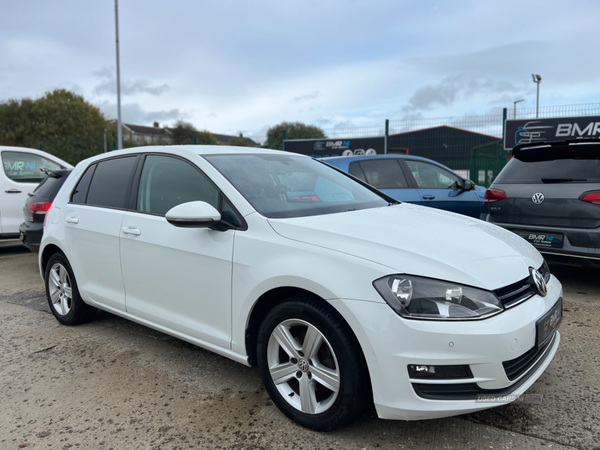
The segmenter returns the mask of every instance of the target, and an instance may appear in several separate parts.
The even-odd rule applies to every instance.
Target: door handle
[[[139,229],[135,228],[127,227],[123,227],[122,230],[124,234],[129,234],[137,236],[141,235],[141,231]]]
[[[76,224],[79,222],[79,219],[75,217],[66,217],[65,220],[67,223]]]
[[[18,194],[22,192],[23,191],[21,191],[17,189],[13,188],[9,190],[4,191],[6,192],[4,193],[13,194]]]
[[[424,195],[421,197],[425,200],[431,200],[435,199],[435,196],[431,195]]]

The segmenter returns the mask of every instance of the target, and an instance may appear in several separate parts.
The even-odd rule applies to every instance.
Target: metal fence
[[[504,119],[515,119],[515,108],[505,108],[500,114],[434,118],[409,118],[397,120],[387,120],[379,126],[363,127],[339,127],[323,130],[327,138],[351,138],[387,136],[386,146],[388,153],[408,154],[430,158],[451,168],[466,178],[471,178],[475,183],[486,186],[490,185],[508,160],[508,155],[502,146]],[[537,118],[589,116],[600,115],[600,103],[570,105],[521,108],[516,108],[516,118],[522,119]]]

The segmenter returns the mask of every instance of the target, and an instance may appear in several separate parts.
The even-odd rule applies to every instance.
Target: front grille
[[[529,282],[529,278],[525,278],[517,282],[508,286],[495,290],[494,293],[500,301],[505,307],[509,307],[517,303],[527,299],[533,296],[535,292]]]
[[[518,378],[530,368],[545,351],[552,342],[554,342],[554,337],[545,344],[539,348],[534,347],[524,354],[517,358],[502,363],[508,379],[512,381]]]
[[[535,289],[530,283],[529,276],[515,283],[493,291],[505,308],[512,306],[531,297],[538,292]],[[538,270],[544,278],[546,283],[550,280],[550,269],[545,261]]]

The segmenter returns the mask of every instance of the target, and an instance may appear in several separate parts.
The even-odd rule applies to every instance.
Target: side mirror
[[[475,184],[473,181],[469,180],[464,180],[463,188],[461,188],[465,191],[469,191],[475,189]]]
[[[221,221],[221,214],[211,205],[202,201],[194,201],[178,205],[172,208],[166,213],[165,217],[168,222],[176,227],[189,228],[209,228],[218,227]]]

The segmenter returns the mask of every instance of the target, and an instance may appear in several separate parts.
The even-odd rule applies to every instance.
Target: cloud
[[[157,85],[152,86],[148,80],[142,79],[138,79],[136,80],[121,80],[121,94],[123,95],[148,94],[158,96],[168,91],[171,87],[167,84]],[[115,95],[117,91],[116,84],[116,76],[107,68],[103,68],[93,73],[104,80],[94,87],[93,94],[101,96],[102,95]]]
[[[122,120],[123,122],[137,125],[151,125],[154,121],[163,122],[175,121],[182,118],[187,118],[189,114],[183,113],[178,109],[162,110],[157,110],[149,111],[142,109],[138,103],[129,103],[121,105]],[[102,112],[109,118],[117,118],[117,105],[109,102],[102,102],[99,106]]]
[[[313,100],[319,97],[320,95],[321,94],[317,91],[312,92],[312,93],[301,96],[294,97],[293,100],[295,102],[300,102],[304,101]]]

